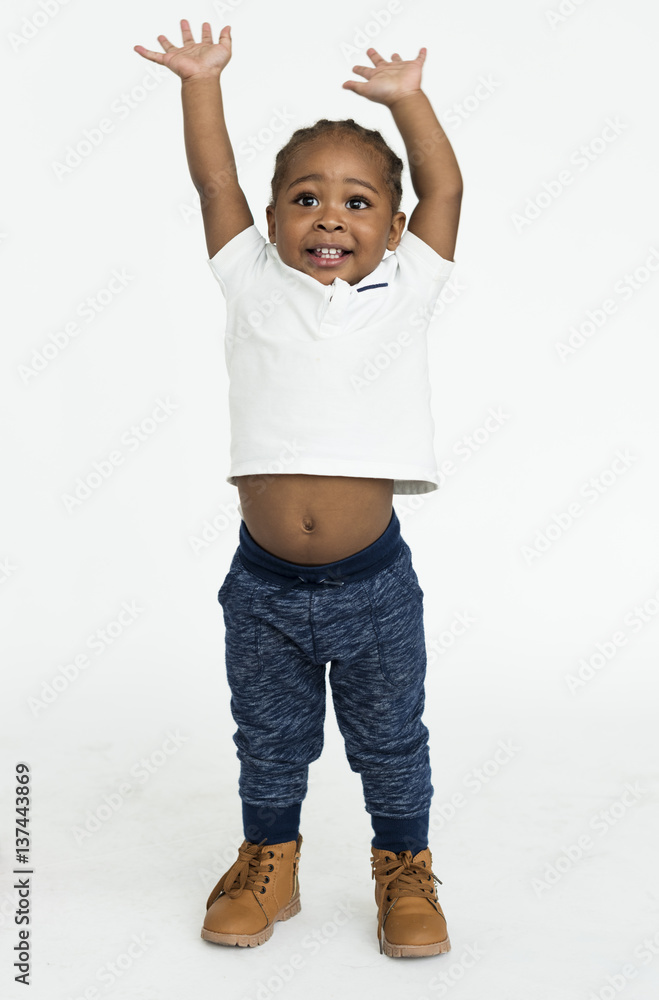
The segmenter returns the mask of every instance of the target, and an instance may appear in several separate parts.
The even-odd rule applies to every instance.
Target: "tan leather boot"
[[[378,926],[377,933],[381,952],[390,957],[419,957],[449,952],[450,945],[445,918],[437,897],[436,882],[442,883],[433,873],[431,851],[427,848],[413,856],[408,849],[397,854],[371,847],[372,877],[376,880],[375,899],[378,906]]]
[[[302,838],[301,833],[296,840],[273,845],[265,845],[265,839],[259,844],[244,840],[239,850],[238,860],[221,878],[211,892],[206,905],[207,911],[201,934],[204,939],[219,944],[255,947],[264,943],[272,936],[275,921],[288,919],[300,911],[298,868]]]

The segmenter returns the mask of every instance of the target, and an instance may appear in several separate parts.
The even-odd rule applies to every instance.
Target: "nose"
[[[334,222],[319,222],[315,224],[315,228],[320,230],[327,231],[335,231],[337,230],[342,231],[346,230],[344,224],[340,222],[332,223]]]
[[[346,227],[339,214],[336,209],[327,208],[320,218],[315,221],[314,228],[325,231],[344,231]]]

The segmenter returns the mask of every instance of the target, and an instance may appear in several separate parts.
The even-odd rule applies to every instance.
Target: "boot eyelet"
[[[388,862],[391,860],[388,856],[385,856],[385,861]]]
[[[391,901],[391,896],[388,895],[387,897],[387,901]]]
[[[268,871],[272,871],[274,870],[274,866],[271,864],[270,863]]]
[[[274,858],[274,856],[275,856],[273,852],[269,851],[268,854],[269,857]]]
[[[265,883],[269,883],[270,879],[268,876],[264,876],[264,881]]]
[[[262,894],[266,892],[265,886],[260,889],[260,893]]]

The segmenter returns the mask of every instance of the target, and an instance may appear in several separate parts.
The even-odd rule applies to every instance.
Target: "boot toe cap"
[[[447,938],[447,926],[445,918],[428,901],[400,898],[389,912],[384,923],[384,932],[388,942],[398,945],[423,946],[443,943]]]
[[[266,915],[252,893],[244,893],[234,899],[226,895],[221,896],[213,902],[207,911],[203,925],[204,929],[219,934],[251,935],[264,930],[268,922]]]

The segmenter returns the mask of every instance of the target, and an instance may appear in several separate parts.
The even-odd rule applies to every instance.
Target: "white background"
[[[404,2],[384,28],[373,19],[378,3],[235,0],[231,3],[45,3],[52,15],[33,2],[4,4],[2,17],[3,171],[0,250],[3,279],[1,614],[3,624],[1,993],[12,998],[27,994],[14,980],[13,767],[26,760],[32,769],[32,999],[84,998],[268,1000],[272,996],[566,1000],[648,1000],[659,986],[659,919],[656,884],[659,505],[656,313],[659,258],[656,104],[656,12],[650,2],[595,0],[554,2]],[[234,56],[221,81],[240,175],[257,224],[263,228],[275,153],[294,129],[322,117],[355,117],[405,153],[388,110],[340,88],[369,45],[410,58],[427,45],[423,84],[456,152],[465,184],[454,275],[429,330],[437,457],[454,465],[439,491],[418,500],[396,496],[395,504],[424,592],[429,661],[425,720],[431,731],[434,794],[430,843],[453,948],[446,956],[397,962],[379,954],[369,848],[372,834],[358,775],[350,771],[329,699],[324,756],[314,764],[302,815],[301,912],[259,949],[221,948],[199,939],[207,892],[234,860],[243,835],[218,594],[238,539],[237,490],[228,484],[227,382],[222,338],[225,303],[208,267],[200,213],[184,154],[179,79],[134,53],[135,43],[157,50],[160,32],[180,44],[179,18],[233,28]],[[125,460],[70,510],[64,498],[117,448]],[[104,118],[113,128],[75,164],[72,151]],[[495,433],[483,429],[490,408],[506,415]],[[100,628],[114,636],[98,653],[88,643]],[[114,627],[123,604],[137,608],[129,625]],[[170,401],[167,419],[148,423],[159,400]],[[105,294],[114,271],[126,274],[120,292]],[[141,423],[143,440],[133,451],[125,434]],[[458,638],[450,629],[458,614],[472,621]],[[279,113],[290,117],[281,132],[266,131]],[[415,207],[407,172],[403,211]]]

